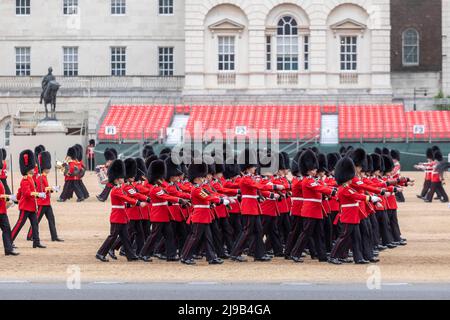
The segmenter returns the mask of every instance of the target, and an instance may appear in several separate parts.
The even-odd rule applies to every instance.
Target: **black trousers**
[[[299,216],[293,216],[292,227],[291,231],[288,236],[285,247],[285,255],[286,255],[290,256],[291,254],[292,249],[300,235],[303,230],[303,218]]]
[[[111,223],[110,230],[110,235],[106,239],[100,248],[97,253],[102,256],[106,256],[109,250],[111,250],[118,237],[119,237],[122,243],[127,257],[130,258],[135,256],[130,244],[127,226],[126,224],[121,224]]]
[[[180,253],[181,253],[188,235],[186,227],[186,223],[183,221],[179,222],[175,221],[171,221],[172,226],[174,233],[176,246]]]
[[[339,223],[340,225],[339,221],[338,224],[334,224],[335,219],[339,212],[337,211],[332,211],[330,215],[330,218],[332,226],[332,241],[333,241],[337,240],[340,235],[339,228]]]
[[[233,248],[235,243],[234,236],[234,231],[230,223],[229,218],[219,218],[217,222],[223,237],[223,243],[224,243],[226,247],[228,252],[230,252]]]
[[[11,235],[11,229],[8,217],[6,214],[0,214],[0,228],[2,232],[3,245],[4,247],[5,254],[12,252],[13,250]]]
[[[10,195],[12,194],[7,182],[7,179],[0,179],[2,184],[3,184],[5,190],[5,194]]]
[[[144,233],[144,239],[146,239],[150,236],[151,230],[151,222],[148,220],[141,220],[142,225]]]
[[[443,187],[442,182],[432,182],[431,185],[430,190],[427,195],[427,200],[429,201],[433,201],[434,194],[437,193],[437,194],[442,201],[447,202],[449,201],[448,195]]]
[[[380,232],[379,225],[377,220],[376,213],[370,215],[369,218],[370,223],[372,232],[372,240],[373,246],[376,248],[379,244],[380,246]]]
[[[278,230],[280,238],[282,244],[285,245],[287,239],[292,227],[291,225],[290,214],[288,213],[281,213],[278,218],[278,226]]]
[[[107,200],[112,189],[112,188],[107,185],[105,185],[104,189],[102,191],[97,197],[104,201],[106,201]]]
[[[233,243],[236,243],[242,231],[241,214],[232,214],[234,213],[230,214],[229,221],[231,226],[233,230]]]
[[[88,169],[90,171],[94,171],[96,166],[95,165],[95,156],[91,158],[89,158],[87,159]]]
[[[38,221],[36,212],[25,211],[23,210],[21,211],[20,211],[18,220],[12,230],[11,237],[13,242],[14,242],[18,234],[26,222],[27,219],[30,220],[31,225],[32,229],[32,239],[34,244],[38,244],[40,243]]]
[[[420,195],[422,198],[427,196],[428,193],[430,189],[431,185],[431,180],[425,180],[424,183],[423,188]]]
[[[174,236],[172,226],[169,222],[152,222],[152,228],[151,233],[149,237],[146,241],[141,251],[140,256],[152,256],[154,252],[156,246],[162,238],[163,236],[165,240],[165,248],[167,257],[172,257],[176,256],[176,249],[174,241]]]
[[[208,261],[214,260],[217,256],[214,250],[213,238],[211,230],[209,224],[203,224],[195,223],[191,225],[191,231],[187,238],[184,246],[182,250],[182,259],[187,260],[192,259],[194,254],[205,251],[206,257]]]
[[[130,243],[133,250],[137,253],[139,253],[142,249],[146,238],[145,237],[143,229],[141,220],[131,220],[127,225],[126,230],[127,228],[128,238]],[[120,237],[116,239],[116,240],[112,247],[113,250],[118,250],[122,247],[123,249],[123,243]]]
[[[210,226],[214,248],[215,251],[219,257],[225,257],[224,238],[222,232],[219,226],[218,219],[216,218],[211,222]]]
[[[322,219],[307,218],[303,218],[303,230],[298,239],[291,252],[291,256],[296,257],[300,257],[303,252],[310,241],[311,236],[314,240],[314,243],[316,254],[321,261],[325,261],[327,259],[326,254],[326,250],[324,240],[324,236],[323,223]]]
[[[342,224],[342,232],[338,238],[334,247],[331,253],[331,258],[343,259],[348,257],[348,252],[350,248],[352,248],[353,256],[354,261],[359,261],[363,260],[360,231],[358,225],[350,224]]]
[[[51,206],[39,206],[37,214],[38,223],[38,225],[44,216],[46,217],[48,221],[51,238],[52,241],[54,241],[58,238],[56,228],[56,224],[54,215],[53,210]],[[30,227],[27,234],[27,240],[31,240],[32,238],[32,228],[30,225]]]
[[[245,248],[245,247],[250,241],[254,241],[254,257],[258,259],[264,257],[265,251],[263,240],[263,230],[260,216],[246,215],[242,215],[243,229],[231,253],[232,256],[240,256]]]
[[[373,237],[372,230],[372,229],[369,218],[366,218],[362,220],[361,219],[359,227],[360,229],[362,242],[363,256],[365,260],[370,260],[374,258],[374,253],[373,251],[374,247],[372,237]]]
[[[78,199],[83,199],[84,197],[83,191],[80,189],[80,185],[74,180],[66,180],[64,184],[60,197],[61,200],[67,200],[72,198],[73,197],[73,193],[75,193]]]
[[[389,220],[390,229],[394,242],[398,242],[401,241],[401,233],[399,225],[398,220],[397,210],[388,210],[388,214]]]
[[[275,255],[279,255],[283,254],[283,247],[281,241],[281,239],[278,228],[279,217],[273,216],[262,215],[261,218],[263,229],[263,234],[266,238],[266,243],[265,250],[268,251],[267,243],[270,242],[270,246],[273,251]]]
[[[394,240],[393,241],[392,234],[390,228],[388,215],[386,210],[382,210],[384,211],[376,211],[376,218],[378,223],[380,236],[381,236],[381,244],[385,246],[392,243]]]
[[[329,214],[328,216],[324,217],[323,222],[324,235],[324,239],[326,251],[328,253],[330,253],[332,249],[332,245],[333,237],[332,239],[333,233],[333,226],[332,222],[331,217]]]
[[[90,197],[89,193],[85,185],[82,180],[76,180],[75,183],[78,189],[81,190],[82,194],[83,194],[83,198],[86,199]]]
[[[406,201],[404,196],[403,193],[404,192],[398,192],[395,194],[397,202],[402,203],[404,203]]]

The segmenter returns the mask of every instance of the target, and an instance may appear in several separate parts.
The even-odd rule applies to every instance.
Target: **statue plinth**
[[[55,119],[45,119],[41,121],[40,121],[36,127],[34,128],[34,132],[37,134],[53,134],[58,133],[65,134],[69,131],[68,130],[62,122]]]

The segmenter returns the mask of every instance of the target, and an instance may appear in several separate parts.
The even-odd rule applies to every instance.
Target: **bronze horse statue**
[[[46,119],[52,119],[56,119],[56,99],[57,93],[60,87],[59,83],[53,80],[49,82],[43,92],[43,98],[45,109],[46,115]],[[49,118],[48,113],[48,109],[47,107],[49,103],[51,107],[51,117]]]

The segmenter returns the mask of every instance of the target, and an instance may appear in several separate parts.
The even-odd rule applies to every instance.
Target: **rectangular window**
[[[172,47],[160,47],[159,50],[159,75],[162,76],[173,76],[174,72],[174,48]]]
[[[340,67],[341,71],[357,71],[357,36],[344,36],[341,37],[340,60]]]
[[[235,36],[218,36],[218,42],[219,47],[218,50],[218,71],[235,71]]]
[[[271,70],[271,62],[272,56],[271,52],[272,48],[272,37],[270,36],[266,36],[266,70]]]
[[[306,35],[304,37],[304,70],[307,71],[309,70],[309,37],[310,36]]]
[[[298,36],[294,35],[283,35],[277,37],[277,70],[282,71],[297,71],[299,68],[299,51],[298,44],[299,40]]]
[[[30,47],[17,47],[15,48],[16,64],[16,76],[30,76],[31,65],[30,58],[30,51],[31,51]]]
[[[64,0],[63,7],[63,11],[64,15],[77,15],[78,13],[78,0]]]
[[[173,4],[173,0],[159,0],[159,14],[162,15],[172,15],[174,11]]]
[[[126,0],[111,0],[111,14],[114,15],[122,15],[126,14]]]
[[[126,48],[124,47],[112,47],[111,50],[111,75],[114,76],[125,76],[126,74]]]
[[[16,15],[30,15],[30,1],[32,0],[16,0]]]
[[[64,76],[78,76],[78,47],[67,47],[63,48],[63,64]]]

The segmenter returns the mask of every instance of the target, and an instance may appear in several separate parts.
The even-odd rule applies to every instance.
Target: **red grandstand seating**
[[[280,139],[311,139],[318,135],[320,131],[320,125],[321,119],[320,106],[248,106],[193,106],[191,110],[190,117],[187,127],[187,130],[193,138],[200,139],[201,137],[195,136],[194,127],[196,123],[202,126],[200,134],[207,130],[217,129],[224,138],[228,130],[231,135],[229,138],[235,137],[235,129],[240,126],[244,126],[248,129],[267,130],[268,137],[272,135],[270,129],[276,129],[279,131]],[[246,135],[243,135],[236,138],[244,138]]]
[[[339,108],[339,137],[341,141],[372,141],[388,139],[391,140],[400,140],[406,138],[406,122],[404,109],[402,105],[341,105]]]
[[[112,106],[110,107],[106,116],[101,125],[98,137],[101,140],[119,140],[117,139],[128,140],[155,139],[159,137],[161,131],[169,126],[174,113],[174,109],[173,106],[134,106],[125,105],[121,106]],[[117,131],[117,135],[106,135],[105,130],[107,126],[115,126]]]
[[[408,138],[414,140],[446,140],[450,139],[450,111],[419,111],[417,112],[407,112],[406,117],[408,134]],[[421,134],[414,133],[414,125],[425,125],[425,132]]]

